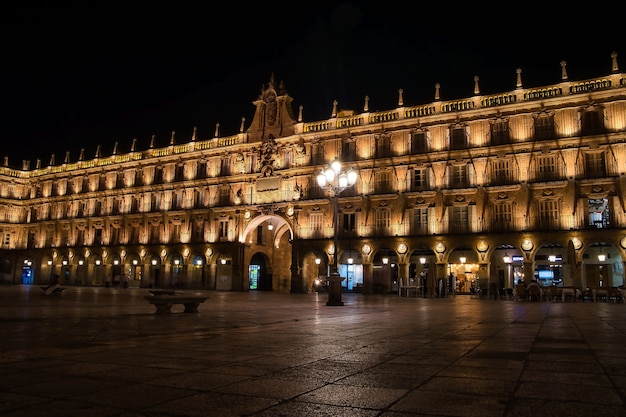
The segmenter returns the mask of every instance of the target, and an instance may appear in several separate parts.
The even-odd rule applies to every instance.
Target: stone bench
[[[200,296],[180,294],[163,294],[161,295],[147,295],[143,297],[151,304],[155,305],[157,314],[166,314],[171,313],[171,307],[175,304],[184,304],[184,313],[196,313],[198,310],[198,306],[205,301],[208,297],[204,296]]]
[[[181,293],[174,290],[164,290],[156,289],[152,289],[148,291],[153,295],[155,296],[170,295],[174,295],[179,294]]]
[[[46,288],[48,287],[40,287],[44,295],[62,295],[63,291],[67,288],[63,287],[60,287],[54,288],[52,292],[48,293],[46,293]]]

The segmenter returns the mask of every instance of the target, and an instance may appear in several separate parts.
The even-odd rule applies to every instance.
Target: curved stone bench
[[[151,304],[155,305],[157,314],[166,314],[171,313],[171,307],[175,304],[184,304],[184,313],[196,313],[198,310],[198,306],[205,301],[209,297],[203,296],[199,296],[179,294],[175,295],[167,294],[161,295],[147,295],[143,297]]]

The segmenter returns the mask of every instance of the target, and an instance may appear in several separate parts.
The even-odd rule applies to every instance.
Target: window
[[[10,233],[8,232],[4,232],[3,235],[2,246],[6,248],[8,248],[10,244]]]
[[[382,233],[387,232],[391,224],[391,216],[389,210],[379,210],[375,212],[375,221],[377,232]]]
[[[75,232],[76,238],[75,243],[77,246],[81,246],[86,244],[85,237],[85,230],[83,229],[76,229]]]
[[[263,240],[264,236],[263,231],[263,225],[261,225],[257,226],[256,244],[260,245],[264,244]]]
[[[558,200],[543,200],[538,202],[538,227],[549,230],[556,229],[559,225],[560,209],[560,205]]]
[[[96,228],[94,234],[94,244],[98,245],[102,245],[103,243],[103,236],[102,229],[100,228]]]
[[[593,228],[605,228],[609,227],[610,223],[609,218],[609,212],[608,199],[604,198],[600,198],[596,199],[588,199],[588,211],[589,225]]]
[[[87,211],[87,207],[85,202],[80,202],[78,203],[77,216],[81,217],[86,215]]]
[[[498,159],[492,162],[492,184],[510,184],[515,180],[512,167],[511,169],[512,162],[507,159]]]
[[[355,213],[344,213],[343,216],[343,221],[342,223],[344,232],[354,232],[355,230]]]
[[[315,231],[322,231],[323,229],[323,213],[311,213],[310,218],[311,229]]]
[[[205,224],[201,221],[197,221],[192,223],[192,241],[196,243],[203,242],[204,240],[204,230],[203,225]]]
[[[535,140],[550,140],[555,138],[554,120],[552,115],[541,114],[535,118],[534,127],[534,136]]]
[[[596,107],[592,108],[586,109],[581,112],[581,135],[589,135],[600,134],[604,133],[603,113],[601,108]]]
[[[170,241],[173,243],[180,243],[181,229],[181,223],[177,223],[172,225],[171,232],[171,237]]]
[[[393,191],[391,184],[391,176],[390,171],[384,170],[376,173],[375,176],[375,187],[376,193],[389,193]]]
[[[494,217],[497,222],[512,222],[512,203],[503,203],[501,204],[496,204],[494,207]]]
[[[286,168],[292,167],[294,163],[293,160],[293,151],[290,149],[285,149],[284,152],[283,163],[283,167]]]
[[[606,176],[606,170],[604,152],[585,153],[585,176],[589,178],[597,178]]]
[[[311,154],[313,164],[316,165],[324,164],[326,162],[325,160],[324,149],[322,145],[323,144],[314,144],[312,147],[312,156]]]
[[[156,167],[155,169],[154,182],[155,184],[159,184],[163,183],[164,172],[163,167]]]
[[[413,209],[412,234],[428,234],[428,207],[417,207]]]
[[[493,145],[510,144],[510,139],[508,121],[500,119],[491,123],[491,144]]]
[[[182,164],[178,164],[175,167],[174,181],[182,181],[185,179],[184,176],[184,167]]]
[[[468,221],[468,206],[452,206],[452,214],[451,232],[458,233],[469,232]]]
[[[230,156],[223,156],[221,159],[220,171],[220,175],[223,176],[227,176],[231,175],[231,160]]]
[[[545,181],[557,179],[560,177],[559,170],[557,164],[557,158],[555,155],[537,156],[536,162],[536,166],[537,170],[536,174],[538,180]]]
[[[325,196],[325,190],[321,187],[319,185],[317,181],[317,174],[316,174],[310,178],[309,183],[308,194],[308,198],[321,198]]]
[[[255,172],[257,171],[258,157],[259,156],[255,153],[251,154],[249,154],[245,159],[247,166],[247,170],[246,172],[250,173]]]
[[[513,205],[509,202],[505,202],[493,205],[493,222],[492,227],[493,231],[505,231],[512,230],[513,210]]]
[[[173,201],[172,202],[172,209],[181,209],[182,207],[182,192],[174,192],[172,196]]]
[[[120,243],[120,231],[119,227],[111,227],[110,230],[110,238],[108,243],[112,245],[115,245]]]
[[[466,134],[465,127],[461,126],[450,127],[450,149],[455,150],[466,149],[468,146],[467,138]]]
[[[413,191],[420,191],[429,189],[429,183],[428,168],[414,168],[413,171],[413,175],[411,187]]]
[[[415,132],[411,134],[410,140],[411,142],[410,144],[411,154],[427,153],[429,150],[427,134],[426,132]]]
[[[129,234],[130,234],[128,243],[133,244],[138,244],[139,242],[139,227],[131,226],[129,228]]]
[[[355,161],[356,159],[356,141],[352,139],[348,139],[343,142],[342,147],[342,159],[344,162]]]
[[[449,170],[449,186],[452,188],[463,188],[469,186],[469,182],[467,176],[467,165],[452,165]]]
[[[207,163],[206,161],[202,161],[198,163],[198,169],[197,178],[202,179],[206,178],[207,176],[207,170],[208,168]]]
[[[376,144],[376,158],[388,157],[392,156],[391,153],[391,139],[389,135],[380,135],[375,138]]]
[[[120,189],[121,189],[125,187],[124,178],[124,173],[118,173],[116,180],[115,188]]]
[[[323,220],[324,218],[323,213],[320,212],[310,213],[310,218],[309,218],[312,237],[322,237],[323,231]]]
[[[220,189],[219,201],[219,205],[224,206],[230,205],[230,188],[227,186],[221,186]]]
[[[220,220],[218,226],[218,234],[219,240],[227,240],[228,238],[229,221],[227,220]]]

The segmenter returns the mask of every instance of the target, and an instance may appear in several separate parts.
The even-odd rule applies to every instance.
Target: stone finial
[[[197,136],[197,128],[198,127],[194,126],[191,139],[193,141],[195,141]]]
[[[136,150],[136,146],[137,138],[133,138],[133,139],[131,147],[131,152],[135,152]]]
[[[99,145],[97,145],[96,154],[95,153],[95,158],[100,158],[101,154],[101,146]]]
[[[522,70],[521,68],[517,68],[516,72],[517,74],[516,88],[522,88],[522,81],[521,76]]]
[[[240,129],[240,133],[243,133],[245,128],[244,123],[245,125],[245,119],[246,121],[245,117],[242,117],[241,120]]]
[[[117,140],[114,144],[113,155],[117,155],[118,153],[118,144]]]
[[[480,94],[479,83],[479,78],[480,77],[476,76],[474,78],[474,94],[476,95]]]
[[[618,64],[617,59],[617,54],[616,52],[612,52],[611,56],[612,60],[612,71],[615,72],[619,72]]]
[[[64,162],[66,164],[70,162],[70,151],[66,151]]]
[[[440,100],[440,85],[441,84],[437,83],[435,85],[435,99],[436,101]]]
[[[337,100],[334,100],[333,103],[333,107],[331,115],[332,119],[333,118],[337,117],[337,107],[338,103]]]
[[[155,147],[155,137],[154,133],[151,137],[151,139],[150,146],[149,146],[151,149]]]
[[[36,169],[40,169],[41,167],[41,159],[37,159],[36,162]]]
[[[218,123],[216,123],[215,132],[214,137],[217,138],[219,137],[219,130],[220,124]]]
[[[6,156],[4,158],[4,166],[7,167],[8,167],[9,163],[9,158],[10,157]]]
[[[398,92],[399,93],[398,106],[402,107],[404,105],[403,100],[403,89],[399,89]]]
[[[364,107],[364,112],[369,112],[369,96],[365,96]]]
[[[175,132],[174,130],[171,132],[170,145],[174,145],[175,143]]]
[[[566,68],[566,60],[565,62],[564,60],[560,62],[561,68],[562,68],[562,72],[561,76],[562,80],[567,80],[568,78]]]
[[[84,153],[85,149],[83,148],[82,147],[79,155],[79,161],[83,161],[84,159]]]
[[[54,152],[51,156],[50,163],[49,161],[49,166],[53,166],[55,163],[55,156]]]
[[[301,104],[299,107],[298,122],[302,122],[303,118],[303,107]]]

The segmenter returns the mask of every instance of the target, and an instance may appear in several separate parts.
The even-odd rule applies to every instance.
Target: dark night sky
[[[8,156],[10,165],[19,168],[23,158],[47,166],[53,153],[57,164],[63,162],[67,150],[73,163],[83,147],[86,159],[92,159],[99,144],[105,157],[111,154],[116,141],[120,153],[128,152],[135,137],[139,151],[148,148],[152,134],[156,135],[156,147],[168,145],[172,129],[179,144],[189,142],[194,125],[198,128],[199,141],[212,138],[216,123],[220,123],[222,136],[237,134],[243,116],[249,125],[254,112],[253,102],[272,74],[284,83],[293,100],[295,115],[302,104],[305,122],[330,118],[333,100],[339,101],[339,109],[362,111],[365,95],[369,96],[370,111],[395,109],[401,87],[406,107],[433,102],[435,84],[440,82],[442,101],[473,96],[473,76],[479,75],[482,95],[514,90],[518,66],[526,88],[561,82],[561,59],[566,61],[570,80],[601,76],[611,73],[611,52],[617,51],[621,72],[626,65],[623,34],[618,33],[624,10],[607,11],[601,20],[584,12],[551,10],[524,2],[500,11],[471,6],[430,5],[428,11],[390,9],[381,3],[366,6],[356,2],[300,2],[289,5],[271,2],[254,3],[228,2],[211,11],[205,3],[196,2],[156,5],[152,2],[117,3],[93,1],[40,2],[26,1],[0,5],[2,62],[0,76],[4,108],[0,115],[0,157]]]

